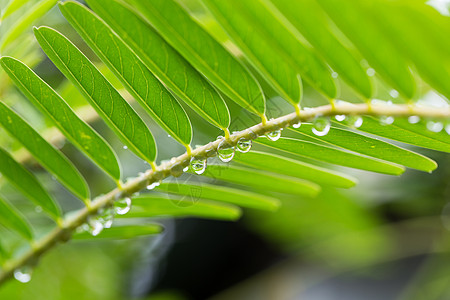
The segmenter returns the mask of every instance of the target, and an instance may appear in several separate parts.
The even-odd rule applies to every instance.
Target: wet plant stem
[[[88,221],[89,216],[97,214],[99,210],[113,205],[116,200],[131,196],[135,193],[145,189],[148,185],[173,175],[175,176],[181,174],[180,170],[189,165],[191,157],[209,157],[211,153],[215,153],[219,144],[226,139],[222,138],[192,150],[191,154],[185,153],[144,173],[137,177],[127,181],[122,186],[94,199],[89,206],[72,213],[66,217],[60,226],[54,229],[41,239],[32,243],[33,246],[18,257],[6,262],[0,274],[0,285],[12,277],[15,270],[28,265],[34,265],[42,255],[60,243],[69,241],[73,233],[77,228]],[[401,117],[416,116],[428,118],[450,119],[450,108],[414,107],[410,105],[396,105],[374,104],[370,105],[364,104],[335,103],[332,105],[328,105],[302,110],[274,119],[253,126],[230,135],[227,140],[233,147],[242,138],[252,140],[264,134],[302,122],[307,122],[319,116],[350,115],[361,115]]]

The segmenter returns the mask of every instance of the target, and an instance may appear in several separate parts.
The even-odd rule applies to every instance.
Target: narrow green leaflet
[[[260,86],[256,80],[246,68],[241,64],[215,40],[198,24],[189,16],[185,10],[172,0],[128,0],[133,3],[152,25],[164,38],[168,42],[186,59],[212,83],[235,102],[244,108],[260,116],[264,115],[265,111],[265,99]]]
[[[302,140],[289,138],[281,138],[274,143],[266,138],[260,138],[255,141],[266,146],[301,156],[343,166],[385,174],[395,175],[399,175],[403,173],[405,169],[401,166],[395,164],[372,158],[363,156],[356,154],[325,146]]]
[[[352,0],[343,1],[339,0],[316,0],[326,11],[333,20],[348,37],[364,56],[372,67],[394,88],[407,99],[413,99],[415,92],[415,83],[403,54],[392,44],[387,35],[383,33],[374,21],[365,5],[366,1]]]
[[[166,192],[172,194],[176,194],[186,196],[196,197],[204,199],[229,203],[243,207],[252,208],[270,211],[274,211],[278,209],[280,203],[278,199],[259,194],[252,192],[226,187],[219,186],[205,183],[177,183],[179,182],[172,183],[163,183],[155,190]]]
[[[423,121],[417,124],[409,124],[408,121],[400,119],[401,118],[396,119],[394,123],[390,125],[381,125],[378,119],[371,117],[364,117],[363,125],[358,128],[359,130],[383,137],[409,144],[421,147],[450,153],[450,136],[444,131],[437,133],[429,131],[426,127],[426,123]]]
[[[371,82],[365,71],[355,57],[355,55],[345,48],[327,25],[328,21],[326,15],[314,0],[304,0],[300,1],[284,0],[272,0],[273,3],[286,17],[328,62],[331,66],[346,82],[366,99],[370,99],[373,93]]]
[[[156,157],[156,145],[152,134],[143,121],[135,111],[90,61],[69,40],[59,33],[51,28],[42,27],[35,30],[35,35],[43,50],[67,78],[69,78],[73,83],[85,97],[102,118],[130,150],[146,161],[151,163],[155,161]]]
[[[90,158],[109,175],[117,182],[120,178],[120,168],[115,154],[111,148],[102,137],[97,134],[91,127],[79,118],[61,97],[29,68],[18,60],[8,57],[1,57],[0,63],[9,76],[19,88],[44,114],[48,116],[67,138]]]
[[[10,256],[8,252],[3,244],[3,242],[0,238],[0,264],[3,264]]]
[[[90,0],[86,3],[102,18],[139,57],[150,70],[172,91],[185,102],[189,105],[201,116],[206,120],[215,126],[222,129],[228,128],[230,121],[230,117],[228,109],[223,99],[211,84],[198,72],[176,51],[144,20],[133,12],[127,5],[114,0]]]
[[[283,193],[288,193],[302,196],[315,197],[320,190],[320,186],[314,183],[304,180],[269,172],[234,166],[228,165],[209,165],[203,176],[209,177],[218,180],[230,182],[241,185],[255,188],[265,190]]]
[[[283,56],[283,59],[290,62],[292,68],[301,75],[303,80],[330,99],[336,98],[337,94],[337,89],[336,84],[332,76],[330,68],[318,56],[313,49],[306,45],[303,45],[293,32],[286,26],[285,22],[281,21],[282,17],[276,14],[275,10],[271,4],[266,1],[258,0],[241,1],[240,12],[245,10],[247,14],[255,24],[256,30],[267,35],[273,47],[277,47],[280,56]]]
[[[175,98],[170,93],[148,69],[143,63],[134,53],[103,21],[81,4],[74,2],[65,2],[60,4],[60,8],[64,16],[108,67],[115,73],[130,93],[140,103],[159,125],[163,128],[175,139],[182,144],[186,146],[190,144],[192,137],[192,128],[187,114]]]
[[[13,185],[37,205],[41,206],[43,210],[55,219],[59,218],[61,214],[60,208],[38,181],[35,176],[26,169],[11,157],[4,149],[0,148],[0,173]]]
[[[5,19],[13,13],[19,9],[30,0],[11,0],[13,1],[9,1],[9,2],[4,10],[2,11],[0,21]]]
[[[29,240],[33,240],[33,234],[29,224],[21,214],[12,206],[4,199],[0,196],[0,223],[7,228],[15,231],[22,235],[25,239]]]
[[[251,167],[289,176],[308,180],[319,184],[335,186],[336,187],[349,188],[355,186],[358,181],[357,179],[342,173],[299,161],[283,157],[278,155],[256,151],[251,151],[251,152],[239,155],[237,152],[233,160],[241,164]]]
[[[274,37],[267,33],[252,15],[252,8],[258,8],[262,7],[255,6],[252,0],[243,1],[235,0],[203,0],[203,1],[234,42],[238,45],[250,62],[282,97],[295,106],[301,101],[302,88],[296,70],[291,66],[293,65],[291,57],[285,53],[284,49],[273,42]],[[272,20],[264,20],[268,23]],[[249,6],[250,9],[245,9]]]
[[[319,140],[324,141],[330,144],[337,146],[359,153],[395,163],[411,168],[423,171],[430,172],[437,168],[436,162],[420,154],[399,147],[378,139],[369,137],[358,133],[343,129],[332,127],[326,136],[321,136]],[[315,136],[312,132],[312,124],[303,124],[299,129],[292,129],[296,132],[306,136],[315,137]]]
[[[42,137],[23,119],[10,108],[0,101],[0,124],[10,135],[21,143],[33,156],[38,162],[50,172],[67,188],[81,199],[85,201],[90,198],[87,183],[79,172],[74,166],[61,152],[56,149]]]
[[[237,207],[232,205],[219,203],[196,199],[192,200],[192,199],[175,195],[166,196],[162,195],[155,195],[143,195],[133,198],[133,205],[131,211],[125,215],[118,216],[122,218],[138,218],[161,217],[197,217],[222,220],[235,221],[241,216],[241,210]]]
[[[161,225],[155,224],[148,224],[144,225],[132,225],[112,227],[107,229],[102,230],[102,232],[95,236],[86,231],[73,234],[73,239],[78,240],[87,240],[110,239],[129,239],[138,237],[143,236],[154,235],[162,233],[164,229]]]
[[[448,84],[450,77],[450,70],[444,61],[448,62],[448,49],[443,56],[441,50],[437,45],[441,42],[435,40],[436,35],[432,32],[439,29],[427,25],[433,21],[429,21],[421,14],[413,14],[407,5],[390,1],[370,1],[365,5],[368,5],[373,17],[375,17],[378,25],[383,31],[393,41],[400,52],[412,62],[414,63],[422,78],[430,84],[435,89],[450,99],[450,85]]]
[[[35,20],[41,17],[49,11],[59,0],[41,0],[32,7],[12,25],[12,29],[9,30],[2,38],[0,42],[0,50],[2,50],[12,42],[22,33],[29,28]]]

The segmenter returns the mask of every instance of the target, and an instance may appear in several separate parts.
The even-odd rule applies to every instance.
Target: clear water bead
[[[428,122],[427,122],[426,126],[429,131],[436,132],[436,133],[441,132],[444,128],[444,127],[443,123],[434,121],[430,121]]]
[[[345,120],[346,119],[346,115],[335,115],[335,119],[339,122],[341,122]]]
[[[420,117],[418,116],[409,116],[408,118],[408,122],[411,124],[418,124],[416,123],[420,122]]]
[[[148,190],[152,190],[160,185],[160,182],[159,181],[155,181],[155,182],[150,183],[152,184],[147,185],[146,189]]]
[[[273,141],[277,141],[281,136],[281,129],[279,129],[274,131],[273,131],[266,134],[266,136],[269,140]]]
[[[329,118],[323,117],[317,117],[313,122],[312,132],[316,135],[319,136],[323,136],[327,135],[330,129],[331,125]]]
[[[297,123],[292,125],[293,128],[297,129],[301,127],[301,122],[299,122]]]
[[[115,201],[114,206],[114,210],[116,214],[120,215],[124,215],[129,212],[131,208],[132,202],[131,198],[127,197]]]
[[[361,127],[363,123],[363,118],[359,116],[352,115],[347,117],[346,116],[346,121],[347,125],[352,127],[357,128]]]
[[[445,131],[448,132],[446,133],[450,135],[450,124],[447,124],[445,127]]]
[[[128,148],[125,144],[123,147],[124,150],[127,150]]]
[[[24,266],[14,271],[14,278],[18,281],[22,283],[26,283],[30,281],[33,269],[29,266]]]
[[[91,235],[96,236],[102,232],[104,228],[109,228],[112,226],[114,217],[114,210],[111,206],[107,208],[101,209],[97,215],[95,216],[90,217],[88,222],[89,228],[88,230]]]
[[[202,158],[192,157],[190,161],[190,169],[197,174],[200,175],[204,173],[206,169],[207,165],[207,160],[206,158]]]
[[[383,125],[389,125],[393,124],[395,120],[394,117],[390,116],[383,116],[381,117],[380,118],[380,124]]]
[[[225,140],[223,140],[219,145],[217,149],[217,153],[219,158],[222,162],[230,162],[233,158],[235,154],[235,148],[231,145]]]
[[[238,151],[244,153],[245,153],[249,152],[252,146],[252,140],[244,138],[240,138],[238,141],[236,146]]]

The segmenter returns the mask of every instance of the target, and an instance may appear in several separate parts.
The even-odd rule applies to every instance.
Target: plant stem
[[[146,188],[147,185],[171,176],[171,170],[183,168],[188,165],[192,156],[208,157],[210,153],[215,152],[220,142],[226,138],[222,138],[203,146],[193,149],[191,154],[185,153],[133,179],[124,184],[121,189],[117,188],[104,195],[100,196],[93,200],[89,207],[81,209],[73,214],[71,218],[66,218],[62,226],[54,229],[41,239],[36,242],[33,247],[19,257],[6,263],[4,268],[0,274],[0,285],[13,276],[15,270],[23,266],[35,263],[41,256],[59,243],[68,241],[75,230],[87,221],[90,215],[94,215],[102,208],[113,205],[114,201],[129,196]],[[234,146],[240,138],[253,139],[272,131],[290,126],[299,122],[305,122],[313,119],[318,116],[349,115],[394,116],[406,117],[411,116],[450,119],[450,108],[414,107],[410,105],[396,105],[374,104],[370,105],[364,104],[336,103],[332,105],[327,105],[304,110],[300,114],[296,112],[268,121],[264,125],[261,123],[231,135],[226,140]]]

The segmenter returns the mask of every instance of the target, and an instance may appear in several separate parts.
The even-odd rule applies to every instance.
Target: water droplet
[[[30,281],[33,269],[29,266],[24,266],[14,271],[14,278],[18,281],[22,283],[26,283]]]
[[[292,125],[293,128],[297,129],[301,127],[301,122],[299,122],[297,123]]]
[[[127,150],[128,148],[125,144],[123,147],[124,150]]]
[[[96,236],[102,232],[104,228],[109,228],[112,226],[114,217],[114,211],[112,207],[108,207],[110,208],[105,208],[100,210],[98,214],[89,218],[88,223],[89,227],[88,231],[92,236]]]
[[[183,172],[187,172],[189,169],[188,165],[187,167],[183,168]]]
[[[235,152],[235,148],[231,145],[225,140],[223,140],[219,145],[217,149],[217,153],[219,157],[222,162],[229,162],[233,159]]]
[[[372,68],[368,68],[366,72],[368,76],[372,77],[373,76],[375,75],[375,70]]]
[[[120,215],[124,215],[129,212],[131,208],[132,202],[131,198],[127,197],[115,201],[114,206],[114,210],[116,214]]]
[[[156,181],[152,183],[148,185],[147,185],[146,189],[148,190],[152,190],[160,185],[160,182],[158,181]]]
[[[450,124],[447,124],[445,127],[445,131],[448,132],[446,133],[450,135]]]
[[[331,74],[333,78],[336,78],[340,75],[336,72],[332,72],[332,74]]]
[[[346,118],[346,123],[347,125],[352,127],[357,128],[361,127],[363,123],[363,118],[359,116],[351,115]]]
[[[393,118],[395,117],[389,116],[381,116],[380,119],[380,124],[383,125],[389,125],[393,124],[395,119]]]
[[[329,118],[323,117],[317,117],[313,122],[313,126],[312,131],[315,135],[319,136],[323,136],[327,135],[330,129],[331,125]]]
[[[38,213],[42,213],[43,209],[41,206],[36,206],[35,208],[35,212]]]
[[[420,122],[420,117],[418,116],[409,116],[408,118],[408,122],[411,124],[418,124],[416,123]]]
[[[277,141],[281,136],[281,129],[279,129],[274,131],[273,131],[266,134],[266,136],[269,140],[273,141]]]
[[[205,172],[207,165],[207,160],[206,158],[202,158],[192,157],[190,163],[190,167],[192,171],[199,175],[203,174]]]
[[[335,115],[335,119],[339,122],[341,122],[345,120],[346,119],[346,115]]]
[[[398,98],[399,94],[400,93],[396,90],[394,89],[389,92],[389,93],[392,98]]]
[[[237,143],[237,150],[243,153],[245,153],[249,152],[252,146],[252,140],[244,138],[240,138]]]
[[[427,122],[426,126],[429,131],[435,132],[437,133],[442,131],[444,127],[443,123],[434,121],[431,121]]]

